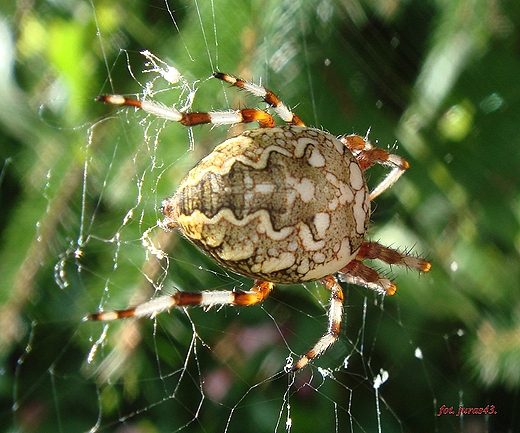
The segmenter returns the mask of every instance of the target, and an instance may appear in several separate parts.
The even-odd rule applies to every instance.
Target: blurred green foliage
[[[520,3],[512,1],[364,1],[354,2],[230,1],[71,1],[13,2],[0,5],[1,90],[0,107],[0,276],[0,383],[1,425],[8,431],[171,431],[283,431],[289,415],[296,431],[375,431],[380,419],[383,431],[458,431],[480,424],[492,431],[519,431],[520,341],[520,135],[518,131],[520,104]],[[144,48],[176,67],[197,89],[193,110],[223,109],[263,104],[208,78],[215,69],[259,81],[280,95],[306,123],[338,134],[370,131],[370,138],[381,147],[392,146],[412,164],[410,170],[374,204],[372,239],[427,255],[434,265],[431,273],[421,276],[395,270],[399,294],[383,300],[361,288],[346,285],[346,316],[340,343],[290,383],[281,371],[287,355],[305,352],[325,329],[326,290],[315,285],[280,288],[260,307],[205,312],[199,309],[164,314],[152,321],[125,321],[108,326],[81,322],[81,317],[100,308],[122,308],[153,296],[154,288],[189,290],[247,288],[251,282],[223,271],[177,235],[162,233],[155,225],[160,216],[160,204],[189,169],[227,135],[240,130],[202,126],[189,131],[177,125],[93,102],[99,93],[139,94],[154,75],[145,71]],[[498,416],[436,417],[440,406],[480,407],[495,404]],[[377,416],[372,380],[384,368],[390,379],[379,388],[381,415]],[[155,95],[166,104],[179,103],[189,96],[179,88]],[[168,260],[159,258],[144,243],[149,228],[152,244],[168,253]],[[324,380],[316,367],[337,369]],[[368,177],[374,184],[382,173],[375,168]],[[153,90],[170,87],[157,78]],[[349,368],[340,367],[347,356]]]

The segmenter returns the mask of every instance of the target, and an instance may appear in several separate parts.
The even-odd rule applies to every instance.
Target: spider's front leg
[[[336,341],[339,336],[343,315],[343,307],[344,297],[341,287],[334,276],[332,275],[322,279],[322,282],[331,292],[328,316],[328,327],[326,332],[310,350],[304,355],[292,366],[288,368],[288,371],[294,372],[304,367],[313,359],[318,357],[322,354]]]
[[[256,304],[264,300],[269,294],[273,288],[274,284],[266,281],[256,280],[251,290],[247,291],[236,290],[230,291],[203,291],[198,293],[192,292],[178,291],[169,296],[160,296],[137,306],[123,310],[110,311],[91,314],[85,317],[84,321],[90,320],[95,321],[107,321],[130,317],[154,317],[161,312],[169,310],[174,307],[195,306],[200,306],[206,308],[210,308],[216,305],[226,305],[247,306]]]
[[[352,261],[339,271],[339,275],[340,281],[359,285],[387,295],[394,295],[397,290],[396,285],[391,281],[372,268],[362,263],[362,260],[369,259],[377,259],[391,265],[402,266],[422,272],[429,272],[431,268],[431,263],[423,259],[382,245],[376,242],[364,241],[357,254],[356,259]]]
[[[340,137],[340,141],[351,151],[356,158],[363,172],[375,163],[393,168],[386,176],[370,193],[370,200],[374,199],[384,191],[392,186],[409,167],[409,163],[403,158],[397,155],[390,153],[383,149],[375,147],[367,139],[354,134]]]

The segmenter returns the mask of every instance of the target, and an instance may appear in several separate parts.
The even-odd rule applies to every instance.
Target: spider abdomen
[[[248,277],[279,283],[295,283],[320,279],[337,272],[354,258],[364,239],[370,215],[369,192],[357,160],[341,141],[328,133],[312,128],[291,126],[251,130],[223,142],[190,171],[171,198],[163,202],[164,226],[178,229],[201,249],[225,267]]]

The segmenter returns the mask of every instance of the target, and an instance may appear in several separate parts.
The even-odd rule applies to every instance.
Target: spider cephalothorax
[[[289,369],[296,371],[324,352],[338,338],[343,312],[343,293],[335,275],[343,281],[354,283],[392,296],[397,288],[391,281],[363,263],[362,259],[376,259],[426,272],[430,270],[431,264],[424,260],[365,239],[370,213],[370,201],[392,185],[408,167],[408,163],[400,157],[373,146],[367,139],[357,135],[336,137],[324,131],[308,127],[269,90],[223,73],[214,73],[215,77],[262,98],[288,125],[276,126],[271,115],[263,110],[249,109],[223,112],[185,113],[150,102],[113,95],[99,96],[98,100],[117,105],[133,106],[162,117],[190,126],[203,123],[226,124],[258,121],[260,128],[247,131],[220,144],[188,173],[173,196],[163,202],[162,211],[165,216],[162,226],[166,229],[177,229],[201,249],[224,267],[255,280],[251,291],[204,291],[197,293],[178,291],[170,296],[159,297],[139,306],[125,310],[92,314],[87,320],[109,320],[131,316],[150,316],[177,306],[252,305],[264,300],[276,283],[291,284],[320,280],[331,292],[328,329],[318,342]],[[363,172],[374,163],[389,166],[392,170],[374,190],[369,192]]]

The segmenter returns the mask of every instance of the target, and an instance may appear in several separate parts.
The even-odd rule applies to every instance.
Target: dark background
[[[0,5],[0,164],[0,423],[8,431],[248,431],[285,431],[290,417],[294,431],[519,431],[520,337],[520,193],[519,189],[520,3],[513,1],[307,1],[197,1],[160,2],[119,1],[9,2]],[[264,107],[263,103],[208,78],[215,69],[262,83],[278,94],[308,124],[337,134],[370,132],[370,140],[407,158],[412,168],[390,190],[376,200],[370,238],[429,257],[434,269],[425,276],[392,268],[399,290],[396,296],[384,299],[359,287],[344,285],[346,314],[340,342],[292,381],[282,371],[286,356],[304,353],[326,327],[327,291],[319,285],[279,287],[261,307],[176,311],[153,320],[125,321],[113,324],[82,323],[82,317],[99,309],[123,308],[151,298],[155,288],[163,291],[248,288],[252,282],[220,269],[176,234],[166,234],[154,225],[160,217],[160,204],[192,166],[226,136],[238,133],[241,127],[194,127],[192,140],[184,127],[94,102],[95,95],[108,92],[136,94],[156,75],[144,71],[144,48],[173,65],[197,88],[193,110]],[[496,414],[460,417],[438,415],[441,407],[494,407]],[[180,107],[187,93],[175,89],[155,95],[157,100]],[[159,260],[142,242],[149,228],[153,244],[169,254]],[[381,369],[390,377],[377,391],[372,384]],[[374,185],[384,172],[376,168],[367,174]],[[168,87],[162,78],[155,80],[154,90]]]

